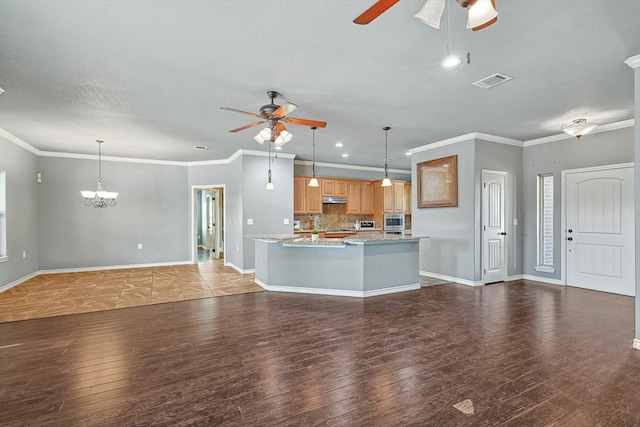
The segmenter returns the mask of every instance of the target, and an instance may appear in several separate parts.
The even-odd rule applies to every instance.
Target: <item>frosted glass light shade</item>
[[[498,13],[494,7],[491,0],[477,0],[475,4],[469,9],[468,14],[468,19],[466,28],[469,29],[475,28],[487,23],[498,16]]]
[[[587,119],[582,118],[574,120],[569,124],[565,124],[561,126],[561,130],[569,135],[577,137],[578,139],[582,136],[590,132],[596,128],[598,124],[591,123],[587,121]]]
[[[313,177],[309,180],[308,186],[311,187],[319,187],[319,183],[317,178]]]
[[[440,29],[440,24],[441,18],[443,14],[445,6],[445,0],[427,0],[422,8],[414,17],[420,20],[424,23],[436,29]]]
[[[382,180],[381,187],[388,187],[392,186],[392,184],[389,178],[387,177],[386,177]]]
[[[90,191],[81,191],[81,193],[82,197],[87,198],[94,198],[96,194],[96,192]]]
[[[274,190],[275,188],[274,184],[270,181],[268,181],[265,187],[265,190]]]

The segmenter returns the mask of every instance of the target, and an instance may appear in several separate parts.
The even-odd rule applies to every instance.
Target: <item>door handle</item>
[[[503,235],[503,236],[508,234],[505,232],[499,232],[498,235]]]
[[[568,241],[572,241],[574,239],[572,237],[568,237],[567,239]]]

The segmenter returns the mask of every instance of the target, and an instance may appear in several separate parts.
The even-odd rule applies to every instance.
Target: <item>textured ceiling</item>
[[[279,102],[292,101],[300,107],[292,116],[329,122],[325,129],[316,130],[317,161],[381,167],[384,162],[384,126],[389,126],[389,167],[410,169],[406,150],[474,131],[523,141],[558,134],[561,124],[582,116],[602,125],[633,118],[633,70],[622,61],[640,53],[640,0],[497,0],[498,22],[484,30],[473,33],[465,29],[465,10],[451,2],[451,47],[463,57],[470,48],[472,62],[451,70],[439,67],[447,46],[446,16],[439,31],[413,18],[425,0],[403,0],[367,26],[354,25],[352,20],[376,0],[313,0],[174,0],[0,0],[0,88],[0,128],[43,151],[96,154],[96,139],[104,139],[103,155],[178,161],[197,161],[227,158],[238,149],[265,150],[252,139],[260,127],[233,134],[227,131],[255,121],[252,117],[219,109],[224,106],[255,112],[268,101],[266,90],[276,90],[283,94]],[[311,159],[311,131],[306,127],[287,125],[295,137],[282,151]],[[471,84],[498,71],[514,77],[512,81],[488,90],[479,89]],[[194,151],[194,145],[210,146],[208,151]]]

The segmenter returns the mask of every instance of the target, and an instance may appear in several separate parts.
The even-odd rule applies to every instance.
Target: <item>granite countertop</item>
[[[345,238],[320,238],[315,241],[310,238],[301,238],[295,235],[281,234],[275,234],[273,235],[247,236],[249,238],[260,240],[276,242],[280,242],[285,246],[314,246],[337,247],[344,247],[348,244],[361,244],[403,242],[411,242],[420,240],[421,237],[395,235],[373,234],[368,234],[355,235]]]

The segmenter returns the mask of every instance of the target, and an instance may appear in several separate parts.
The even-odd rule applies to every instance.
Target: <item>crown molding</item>
[[[619,122],[611,123],[599,126],[593,131],[589,135],[605,132],[612,131],[635,126],[635,119],[630,119],[622,121]],[[527,147],[562,140],[567,139],[572,139],[576,137],[569,135],[565,133],[560,133],[562,134],[553,135],[546,137],[530,140],[524,142],[524,147]]]
[[[625,64],[634,69],[635,69],[640,67],[640,55],[637,55],[633,56],[624,61]]]
[[[384,168],[364,166],[352,165],[339,164],[331,163],[315,162],[316,166],[331,168],[344,169],[357,170],[364,171],[379,172],[384,173]],[[293,165],[312,166],[314,162],[303,160],[295,160]],[[389,172],[395,173],[406,174],[411,174],[411,170],[391,169],[390,167]]]
[[[0,127],[0,136],[17,145],[29,151],[34,154],[38,155],[40,151],[31,145],[3,129]]]
[[[503,137],[487,134],[476,132],[474,132],[439,141],[407,150],[412,154],[454,144],[461,142],[477,139],[498,143],[520,147],[523,147],[523,141]]]

